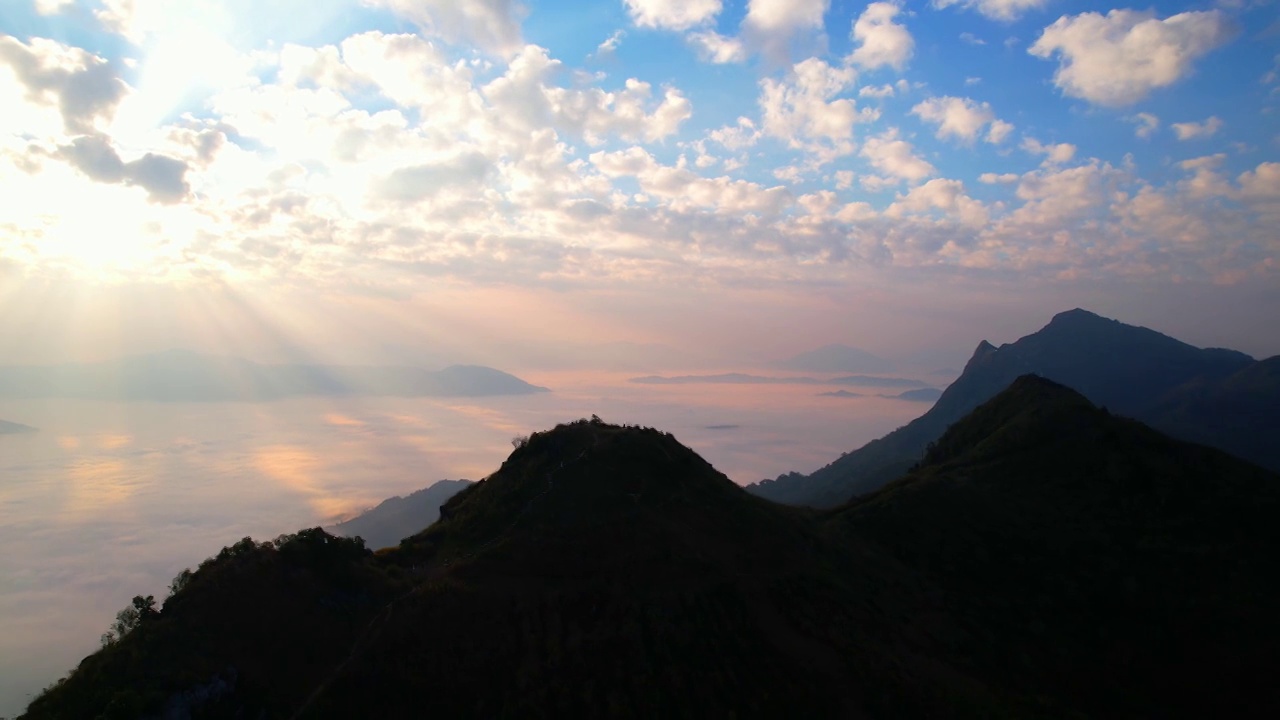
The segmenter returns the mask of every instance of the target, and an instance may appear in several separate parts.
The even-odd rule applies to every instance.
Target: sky
[[[510,436],[597,412],[610,422],[654,424],[674,432],[740,483],[819,466],[923,412],[923,406],[877,398],[820,398],[808,387],[635,386],[626,377],[679,370],[748,371],[829,343],[851,344],[919,372],[960,367],[981,339],[1010,343],[1076,306],[1205,346],[1229,346],[1262,358],[1280,353],[1280,20],[1274,0],[1118,4],[1056,0],[944,0],[856,3],[821,0],[182,0],[0,0],[0,364],[90,361],[178,347],[271,362],[486,363],[555,392],[459,407],[431,400],[192,407],[7,402],[0,418],[42,428],[0,444],[0,536],[22,551],[6,555],[0,633],[0,714],[10,713],[84,654],[132,592],[152,588],[247,532],[266,537],[445,477],[478,476],[500,464]]]
[[[948,0],[854,3],[819,0],[613,0],[588,3],[503,0],[4,0],[0,19],[0,336],[14,361],[89,359],[177,345],[258,356],[488,362],[504,369],[574,365],[604,343],[678,349],[718,366],[769,359],[840,341],[893,357],[970,349],[982,338],[1005,342],[1037,329],[1056,311],[1081,306],[1203,345],[1228,345],[1259,356],[1280,353],[1280,130],[1280,14],[1271,0],[1119,4],[1049,0]]]

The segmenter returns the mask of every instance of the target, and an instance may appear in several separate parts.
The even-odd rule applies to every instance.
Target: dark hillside
[[[900,560],[939,582],[968,639],[960,650],[980,675],[1003,677],[1037,695],[1077,698],[1077,708],[1092,716],[1158,717],[1213,715],[1260,717],[1280,709],[1280,692],[1272,677],[1280,662],[1280,623],[1274,612],[1280,576],[1273,554],[1280,545],[1280,479],[1213,449],[1176,442],[1133,421],[1110,416],[1073,391],[1040,378],[1024,377],[946,432],[912,474],[841,510],[837,517],[845,533],[885,546]]]

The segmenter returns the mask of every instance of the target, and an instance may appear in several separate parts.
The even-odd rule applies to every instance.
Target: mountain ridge
[[[928,443],[939,438],[948,426],[1008,386],[1016,377],[1034,372],[1080,391],[1090,400],[1120,414],[1135,417],[1188,440],[1226,445],[1246,443],[1242,438],[1263,437],[1280,419],[1280,391],[1269,395],[1264,402],[1277,410],[1266,426],[1255,428],[1239,417],[1217,418],[1232,429],[1227,433],[1209,434],[1193,422],[1174,425],[1161,410],[1163,399],[1185,385],[1199,383],[1214,385],[1257,364],[1250,356],[1232,350],[1198,348],[1146,328],[1127,325],[1078,308],[1055,315],[1042,329],[998,348],[984,339],[978,344],[963,371],[923,416],[807,475],[792,473],[748,486],[751,491],[778,502],[829,508],[882,486],[918,462]],[[1278,451],[1255,441],[1244,458],[1274,469],[1280,468]]]

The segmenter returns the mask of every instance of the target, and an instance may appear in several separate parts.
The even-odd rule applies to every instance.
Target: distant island
[[[931,387],[927,387],[904,391],[904,392],[894,395],[882,395],[882,397],[918,402],[935,402],[943,395],[943,390]]]
[[[825,392],[817,394],[820,397],[854,398],[866,397],[865,395],[845,390],[838,390],[834,391]]]
[[[647,376],[628,379],[631,383],[662,385],[687,384],[790,384],[813,385],[838,385],[895,388],[910,388],[929,387],[924,382],[907,378],[852,375],[826,379],[803,376],[790,377],[764,376],[739,373],[725,373],[723,374],[670,376]]]
[[[25,434],[37,432],[37,429],[29,426],[17,423],[0,420],[0,435],[8,435]]]
[[[472,397],[533,394],[549,391],[502,371],[483,366],[455,365],[434,371],[412,366],[349,366],[306,364],[261,364],[240,358],[215,356],[180,350],[174,350],[103,362],[34,366],[0,366],[0,398],[64,398],[106,400],[179,402],[262,401],[308,396]]]

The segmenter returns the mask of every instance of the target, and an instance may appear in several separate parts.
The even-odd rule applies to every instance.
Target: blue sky
[[[14,111],[0,125],[0,183],[20,208],[0,230],[0,279],[16,294],[56,282],[119,291],[148,286],[186,296],[231,288],[302,325],[308,296],[386,298],[389,314],[412,314],[464,292],[473,307],[450,323],[497,317],[509,303],[577,308],[584,321],[612,328],[601,340],[688,341],[661,329],[672,296],[707,310],[705,325],[736,307],[750,317],[781,305],[795,307],[782,343],[829,339],[910,349],[886,338],[873,307],[899,327],[918,307],[947,306],[974,323],[1002,304],[1008,313],[1048,313],[1064,300],[1209,341],[1258,336],[1250,324],[1276,308],[1280,207],[1280,24],[1273,1],[1167,2],[1145,5],[1029,0],[845,3],[820,0],[615,0],[591,3],[502,0],[347,0],[299,1],[17,0],[0,12],[0,95]],[[1125,317],[1138,292],[1184,307],[1196,292],[1214,297],[1198,317],[1156,311]],[[1207,323],[1245,296],[1264,299],[1248,318],[1215,334]],[[838,306],[863,308],[864,319],[843,323],[829,313]],[[1265,335],[1258,347],[1280,349],[1280,339]]]

